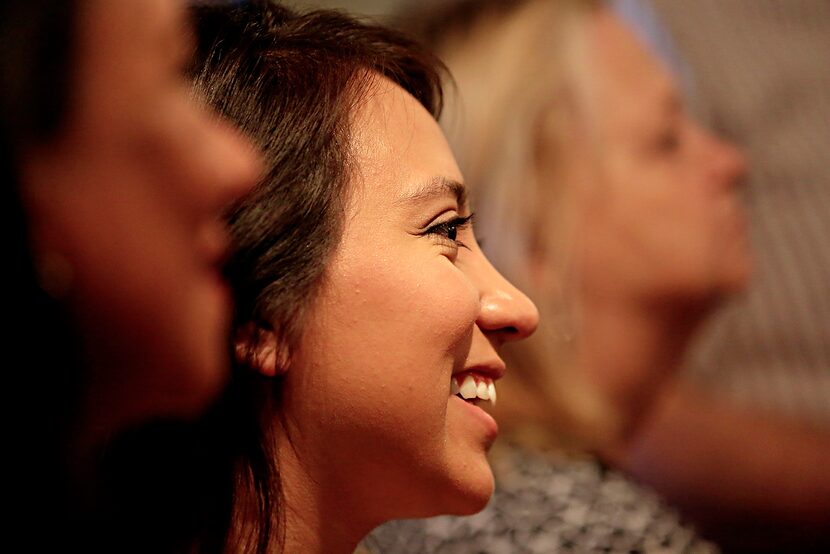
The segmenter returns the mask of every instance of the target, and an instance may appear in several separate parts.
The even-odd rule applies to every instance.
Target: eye
[[[651,148],[654,153],[659,156],[670,156],[678,153],[683,149],[689,128],[689,120],[681,115],[674,117],[669,120],[664,122],[652,137],[651,142]]]
[[[458,239],[458,232],[470,226],[473,218],[473,213],[465,217],[457,217],[447,221],[435,224],[427,228],[422,234],[438,237],[446,240],[452,243],[456,247],[468,247]]]
[[[656,143],[657,150],[661,153],[673,153],[679,148],[680,142],[680,134],[676,129],[672,128],[660,134]]]

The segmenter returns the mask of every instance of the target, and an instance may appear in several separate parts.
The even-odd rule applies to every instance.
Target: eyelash
[[[458,232],[470,226],[473,220],[474,214],[464,217],[457,217],[448,221],[436,224],[426,229],[422,235],[436,235],[452,243],[454,247],[470,248],[461,241],[457,239]]]

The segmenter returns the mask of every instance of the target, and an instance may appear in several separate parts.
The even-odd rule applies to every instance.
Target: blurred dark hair
[[[3,527],[12,533],[6,537],[9,543],[22,542],[28,549],[49,551],[59,543],[71,543],[70,537],[76,532],[71,523],[76,492],[70,487],[69,438],[76,419],[83,372],[72,329],[58,305],[39,287],[30,248],[27,221],[21,198],[20,179],[20,161],[29,146],[47,140],[59,130],[69,101],[69,85],[76,3],[68,0],[5,0],[0,7],[0,180],[3,238],[6,245],[4,274],[7,290],[14,298],[4,306],[3,346],[7,361],[4,373],[4,446],[6,465],[4,469],[4,503],[11,509]],[[49,520],[50,530],[44,534],[43,522]]]
[[[74,28],[75,2],[71,0],[5,0],[0,6],[0,74],[3,78],[3,86],[0,90],[0,120],[2,125],[3,139],[17,146],[48,137],[57,129],[65,111],[68,100],[68,84],[70,72],[71,38]]]
[[[263,150],[267,173],[251,196],[234,208],[228,217],[235,249],[226,269],[236,300],[235,329],[257,340],[257,330],[272,330],[282,343],[277,359],[286,366],[302,333],[306,312],[313,303],[327,263],[340,240],[353,169],[350,157],[350,127],[357,107],[378,76],[386,77],[410,93],[437,119],[442,106],[439,61],[413,41],[396,32],[328,10],[299,14],[264,0],[227,6],[200,6],[195,8],[199,47],[193,72],[196,92],[243,131]],[[219,430],[203,434],[222,444],[236,468],[235,499],[227,528],[234,527],[224,546],[236,552],[247,548],[265,553],[282,531],[279,503],[280,485],[272,429],[280,413],[281,378],[265,379],[250,368],[250,351],[246,360],[237,356],[231,384],[207,422]],[[213,517],[223,517],[219,503]],[[216,536],[202,543],[209,546]]]

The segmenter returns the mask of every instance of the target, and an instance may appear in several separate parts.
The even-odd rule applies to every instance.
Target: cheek
[[[330,321],[334,326],[347,322],[351,339],[360,338],[363,344],[375,344],[378,356],[398,361],[396,365],[416,365],[457,356],[459,345],[466,343],[474,325],[478,311],[477,295],[466,276],[447,259],[441,256],[426,258],[399,256],[394,258],[368,259],[366,263],[352,264],[337,276],[339,282],[333,283],[328,312],[340,322]]]
[[[647,171],[639,167],[639,176],[623,178],[635,169],[627,165],[625,173],[620,170],[581,199],[580,204],[576,258],[583,279],[589,289],[604,289],[611,287],[618,291],[637,294],[677,278],[673,274],[681,267],[688,272],[689,260],[700,259],[701,230],[709,225],[701,215],[699,198],[685,197],[682,183],[672,182],[670,172],[657,172],[654,167]]]
[[[665,289],[688,293],[704,292],[716,280],[723,264],[729,261],[723,256],[724,250],[734,239],[728,219],[723,216],[725,206],[730,202],[730,198],[719,198],[702,183],[676,178],[665,183],[670,189],[655,192],[646,199],[641,219],[631,224],[639,227],[639,248],[631,253],[644,262],[642,269],[649,278],[650,285],[661,292]]]
[[[464,274],[443,257],[421,260],[401,256],[394,259],[374,259],[374,263],[333,264],[329,280],[307,330],[296,368],[306,374],[302,379],[303,399],[294,406],[298,418],[311,420],[317,429],[316,435],[332,437],[329,441],[343,442],[343,452],[354,452],[356,443],[371,451],[380,445],[389,452],[408,452],[412,444],[419,447],[418,458],[441,455],[445,436],[446,414],[451,372],[466,361],[478,311],[477,295]],[[417,454],[410,453],[404,455],[409,459]]]

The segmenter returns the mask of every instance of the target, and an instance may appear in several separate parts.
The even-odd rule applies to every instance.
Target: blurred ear
[[[263,328],[251,322],[238,329],[234,342],[234,351],[237,362],[247,365],[260,374],[266,377],[274,377],[285,372],[288,366],[286,353],[284,347],[273,330]]]

